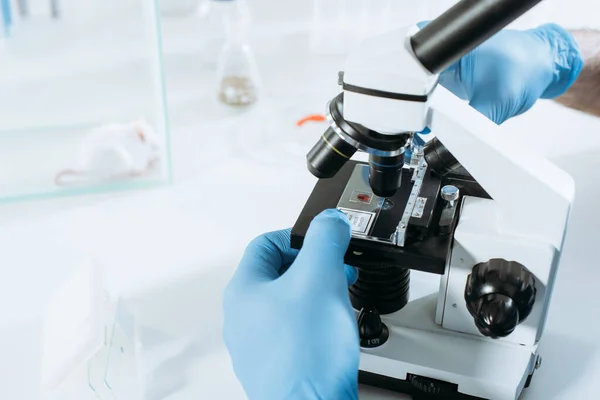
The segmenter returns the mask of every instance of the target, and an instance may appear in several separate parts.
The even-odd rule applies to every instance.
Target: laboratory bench
[[[306,20],[300,18],[305,9],[297,5],[295,21],[281,21],[275,15],[252,40],[265,86],[257,105],[247,110],[229,109],[217,103],[214,75],[195,59],[193,40],[186,39],[185,29],[174,23],[164,22],[164,53],[171,132],[171,147],[174,173],[172,182],[155,188],[34,200],[4,204],[0,208],[0,346],[0,397],[10,393],[13,400],[37,399],[41,350],[40,342],[42,310],[58,284],[88,259],[102,264],[107,289],[138,305],[138,328],[161,339],[145,349],[148,398],[175,400],[204,399],[244,399],[244,393],[233,373],[221,336],[222,320],[221,293],[235,269],[247,243],[262,232],[291,227],[317,180],[306,170],[305,154],[323,129],[319,124],[298,128],[294,123],[307,114],[323,112],[326,103],[337,92],[336,77],[342,58],[339,54],[310,59]],[[597,200],[600,195],[600,178],[595,172],[600,166],[600,120],[545,101],[503,126],[508,140],[521,141],[549,157],[575,177],[577,194],[565,250],[554,293],[549,319],[541,346],[543,362],[522,400],[595,399],[600,391],[600,325],[596,317],[600,271],[596,264],[597,231],[600,221]],[[424,290],[438,291],[438,278],[414,272],[413,279]],[[361,387],[361,399],[399,399],[403,397]]]

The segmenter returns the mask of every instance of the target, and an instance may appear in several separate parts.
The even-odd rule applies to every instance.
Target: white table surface
[[[269,144],[257,130],[264,115],[258,110],[231,119],[231,112],[214,104],[214,94],[202,87],[193,56],[175,39],[166,38],[166,61],[176,178],[173,186],[135,192],[57,199],[5,205],[0,208],[0,302],[0,397],[17,400],[37,398],[41,309],[58,284],[84,259],[91,257],[103,262],[109,289],[141,304],[140,322],[145,329],[159,331],[180,348],[150,368],[151,383],[170,382],[161,388],[150,387],[155,399],[244,399],[243,392],[233,374],[221,338],[221,293],[249,240],[263,232],[292,226],[316,180],[305,170],[304,150],[312,144],[319,128],[292,133]],[[541,347],[544,362],[522,399],[593,399],[600,390],[600,347],[598,341],[600,326],[596,319],[597,289],[600,273],[595,261],[600,213],[597,209],[600,178],[595,172],[600,162],[600,121],[546,102],[538,104],[530,113],[505,125],[507,140],[522,140],[555,160],[576,178],[578,193],[562,265],[555,289],[550,316]],[[271,38],[258,52],[271,61],[260,65],[268,78],[269,97],[260,99],[264,107],[278,110],[283,121],[292,122],[314,103],[320,108],[335,92],[335,77],[340,59],[333,57],[306,65],[301,52],[285,53],[291,42],[304,43],[306,38],[290,22],[278,26],[288,32]],[[403,398],[361,389],[361,399]],[[322,87],[320,91],[298,90],[303,87]]]

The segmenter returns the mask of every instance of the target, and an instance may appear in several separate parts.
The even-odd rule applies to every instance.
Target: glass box
[[[2,29],[0,41],[0,202],[81,193],[88,193],[161,184],[171,180],[169,134],[160,35],[160,22],[155,0],[2,0]]]

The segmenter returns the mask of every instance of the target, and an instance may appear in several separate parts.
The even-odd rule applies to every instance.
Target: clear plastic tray
[[[10,36],[1,38],[0,54],[0,201],[103,191],[160,184],[170,180],[171,166],[159,22],[155,0],[67,0],[61,2],[60,15],[53,17],[47,2],[32,2],[28,15],[22,16],[14,10]],[[136,165],[143,164],[148,142],[123,141],[121,149],[115,150],[121,143],[117,139],[128,135],[110,135],[113,139],[101,145],[89,145],[90,138],[102,137],[108,125],[120,125],[126,133],[126,124],[143,121],[156,139],[152,165],[141,173]],[[75,170],[86,179],[75,184],[57,184],[56,179],[61,172]],[[91,158],[109,157],[103,162],[101,174],[84,170]],[[40,3],[44,3],[44,8],[34,8]],[[110,162],[125,163],[116,167]],[[138,173],[116,173],[123,170]]]
[[[46,310],[43,331],[43,350],[41,400],[80,400],[93,399],[97,400],[114,399],[143,400],[144,384],[140,366],[140,343],[138,337],[133,306],[107,290],[103,285],[102,269],[97,263],[89,262],[76,270],[55,293]]]

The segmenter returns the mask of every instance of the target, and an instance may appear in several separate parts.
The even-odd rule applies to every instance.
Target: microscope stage
[[[300,249],[309,226],[313,218],[325,209],[336,208],[351,212],[373,211],[374,219],[371,223],[369,235],[377,240],[368,240],[354,231],[345,261],[350,265],[381,264],[400,264],[403,268],[443,275],[452,243],[452,234],[440,234],[437,224],[445,202],[440,198],[440,189],[445,185],[454,185],[465,195],[480,197],[489,197],[468,174],[439,177],[428,172],[424,176],[422,185],[418,194],[419,210],[413,213],[408,224],[406,243],[400,247],[389,240],[402,218],[414,184],[413,180],[414,168],[405,167],[402,176],[401,186],[392,197],[385,199],[377,197],[368,187],[368,163],[353,161],[347,162],[333,178],[319,180],[305,205],[292,230],[291,237],[291,247]],[[353,194],[365,196],[370,205],[375,204],[375,209],[368,209],[349,198]],[[456,224],[457,217],[453,219],[452,226]],[[357,179],[357,175],[362,175],[362,179]]]
[[[363,263],[365,259],[370,263],[396,263],[401,262],[403,267],[438,274],[443,274],[451,244],[451,237],[447,235],[428,235],[433,215],[437,210],[437,195],[440,189],[441,180],[432,176],[427,176],[423,185],[421,198],[426,198],[422,216],[411,218],[411,234],[418,236],[426,236],[420,240],[408,240],[403,248],[388,241],[401,219],[412,188],[411,178],[413,170],[405,167],[400,188],[393,197],[386,199],[379,198],[372,193],[356,190],[369,197],[370,202],[378,203],[377,215],[370,229],[371,235],[381,239],[381,241],[366,240],[358,235],[353,235],[346,257],[346,262],[351,265]],[[368,187],[368,164],[349,160],[333,178],[319,180],[292,230],[292,248],[301,248],[305,234],[313,218],[325,209],[350,207],[340,207],[341,199],[347,192],[357,168],[364,167],[365,177]],[[359,205],[355,205],[355,211],[359,213]],[[361,190],[366,185],[360,185]]]

